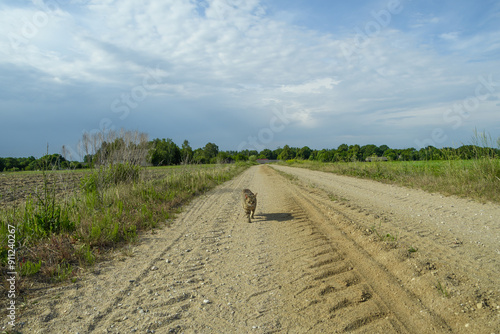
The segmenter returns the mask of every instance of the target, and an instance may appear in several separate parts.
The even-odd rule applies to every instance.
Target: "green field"
[[[489,202],[500,203],[500,158],[485,158],[465,160],[423,161],[363,162],[339,163],[324,163],[312,161],[304,161],[296,160],[288,161],[287,165],[315,170],[356,177],[370,179],[382,182],[422,189],[427,191],[473,199],[482,202]]]

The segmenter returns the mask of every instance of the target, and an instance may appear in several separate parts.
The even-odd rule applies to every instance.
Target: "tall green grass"
[[[326,163],[310,161],[289,161],[288,165],[361,178],[370,179],[387,183],[422,189],[427,191],[473,199],[482,202],[489,202],[500,203],[500,159],[496,157],[485,156],[470,160],[458,160],[452,159],[441,161],[423,161],[365,162],[339,163]]]
[[[497,154],[497,150],[491,148],[497,145],[500,149],[500,137],[496,142],[485,132],[479,132],[475,130],[468,148],[468,155],[471,159],[465,160],[461,159],[460,153],[453,149],[441,149],[440,156],[446,157],[444,160],[416,161],[370,162],[326,163],[311,161],[292,160],[286,161],[288,165],[312,169],[344,175],[376,180],[382,182],[422,189],[427,191],[473,199],[482,202],[489,202],[500,203],[500,158]]]
[[[75,274],[76,268],[91,265],[95,262],[102,250],[118,246],[135,240],[141,231],[169,224],[182,205],[194,197],[230,179],[251,165],[238,163],[229,165],[189,166],[156,169],[152,168],[145,169],[133,165],[119,164],[98,167],[82,176],[80,190],[71,196],[58,196],[53,180],[47,178],[42,189],[38,189],[24,204],[0,209],[0,261],[2,272],[7,272],[7,252],[8,224],[16,226],[16,251],[18,271],[23,275],[45,280],[59,281]]]

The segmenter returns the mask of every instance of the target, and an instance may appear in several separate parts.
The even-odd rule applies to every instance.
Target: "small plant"
[[[414,253],[418,251],[418,248],[416,248],[412,246],[408,249],[409,254],[410,253]]]
[[[386,235],[379,233],[375,226],[372,226],[371,231],[376,234],[380,241],[397,242],[398,236],[399,235],[394,236],[389,233],[385,234]],[[381,225],[381,223],[380,222],[379,229]]]
[[[448,298],[449,296],[448,290],[447,292],[445,285],[444,287],[438,279],[436,286],[437,290],[445,297]]]
[[[125,247],[121,250],[123,255],[127,257],[135,257],[133,248],[129,245],[126,247]]]
[[[388,234],[385,235],[384,240],[384,241],[397,242],[398,236],[399,235],[394,236],[388,233]]]
[[[338,198],[333,194],[329,194],[328,196],[331,201],[338,201]]]
[[[379,239],[382,240],[382,238],[380,234],[378,232],[374,224],[371,228],[371,232],[376,234]]]
[[[31,276],[37,274],[40,270],[42,263],[41,259],[38,263],[34,263],[28,260],[24,264],[20,265],[20,272],[21,276]]]
[[[59,164],[59,160],[55,161],[55,165],[51,165],[47,160],[43,160],[40,166],[42,173],[43,181],[41,190],[36,189],[34,193],[34,197],[28,197],[25,205],[24,216],[25,226],[34,233],[34,237],[41,236],[45,236],[51,233],[57,233],[63,231],[72,231],[74,228],[74,224],[69,218],[69,212],[72,208],[65,203],[61,203],[56,197],[56,180],[54,175],[49,176],[50,168],[54,169],[57,164]]]
[[[96,257],[93,252],[90,246],[91,245],[85,244],[81,246],[81,247],[77,252],[77,254],[80,258],[84,260],[85,264],[89,265],[89,266],[94,264],[96,259]]]
[[[56,271],[55,271],[53,279],[57,282],[61,282],[66,280],[69,278],[73,271],[73,267],[69,264],[57,264]]]

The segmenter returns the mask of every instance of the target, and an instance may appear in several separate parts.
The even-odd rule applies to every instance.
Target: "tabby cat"
[[[242,192],[242,204],[248,218],[248,222],[251,223],[251,218],[254,218],[254,214],[256,209],[257,201],[256,197],[257,193],[253,194],[249,189],[244,189]],[[250,215],[251,212],[251,217]]]

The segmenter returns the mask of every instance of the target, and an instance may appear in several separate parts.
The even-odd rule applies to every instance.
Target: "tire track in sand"
[[[397,280],[384,270],[380,265],[336,227],[327,213],[323,212],[321,205],[316,205],[317,198],[313,198],[314,193],[291,183],[264,166],[263,171],[273,182],[273,196],[275,205],[291,215],[290,219],[276,226],[275,242],[279,235],[283,235],[281,242],[285,245],[279,262],[283,266],[280,271],[283,282],[282,290],[287,299],[281,312],[283,327],[292,332],[383,332],[392,333],[449,332],[448,326],[407,291],[401,288]]]

